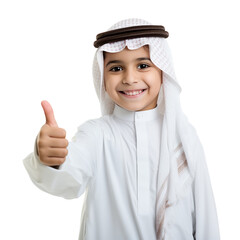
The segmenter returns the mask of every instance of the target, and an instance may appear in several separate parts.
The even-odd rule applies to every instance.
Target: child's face
[[[105,52],[104,67],[104,80],[105,88],[108,94],[113,101],[118,105],[128,110],[133,111],[139,111],[148,110],[156,107],[158,96],[160,90],[162,79],[162,74],[160,69],[158,68],[151,62],[149,52],[148,46],[145,46],[135,50],[130,50],[126,47],[123,51],[116,53],[111,53]]]

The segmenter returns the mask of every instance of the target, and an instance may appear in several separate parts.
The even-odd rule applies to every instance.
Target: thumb
[[[52,127],[58,127],[57,123],[55,119],[53,110],[50,104],[46,101],[42,101],[41,104],[44,111],[45,116],[46,120],[46,124],[47,124]]]

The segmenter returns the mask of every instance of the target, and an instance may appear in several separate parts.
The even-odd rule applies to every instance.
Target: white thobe
[[[58,170],[44,165],[40,161],[35,151],[24,160],[24,164],[33,182],[41,189],[51,194],[70,199],[78,197],[86,190],[86,195],[82,213],[81,229],[79,239],[84,240],[156,240],[155,223],[155,213],[157,182],[157,171],[160,154],[160,139],[163,116],[157,107],[148,111],[130,112],[116,105],[113,114],[89,121],[80,126],[77,133],[68,147],[68,155],[65,161]],[[200,167],[192,187],[183,199],[175,207],[175,214],[167,239],[182,240],[194,239],[196,235],[203,236],[196,239],[209,240],[208,233],[204,232],[207,227],[217,228],[216,212],[207,171],[204,167]],[[196,204],[196,196],[202,200]],[[197,235],[197,227],[201,232]],[[198,191],[198,187],[203,190]],[[200,185],[205,182],[204,186]]]

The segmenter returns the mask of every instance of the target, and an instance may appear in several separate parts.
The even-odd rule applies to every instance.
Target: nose
[[[122,83],[125,84],[131,85],[138,82],[139,81],[139,77],[137,73],[132,69],[127,69],[126,71],[125,69],[125,74],[123,76]]]

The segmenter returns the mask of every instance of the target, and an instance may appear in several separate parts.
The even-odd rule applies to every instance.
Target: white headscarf
[[[158,240],[163,240],[169,224],[171,224],[171,219],[174,219],[174,212],[171,207],[186,193],[186,188],[190,187],[193,179],[195,168],[195,159],[196,153],[200,156],[204,157],[202,148],[195,130],[188,121],[180,106],[180,97],[181,88],[176,78],[169,48],[166,39],[155,37],[145,37],[104,44],[97,49],[94,59],[93,66],[93,72],[94,84],[100,103],[102,115],[111,114],[114,108],[114,103],[110,98],[105,90],[103,76],[103,66],[104,62],[103,55],[103,51],[110,52],[120,52],[126,47],[131,50],[140,48],[145,45],[149,45],[150,59],[158,68],[162,70],[163,76],[163,80],[158,99],[158,104],[160,111],[164,114],[161,137],[160,156],[158,168],[157,194],[156,209],[156,232]],[[140,25],[152,25],[142,19],[128,19],[118,22],[109,29],[110,30]]]

